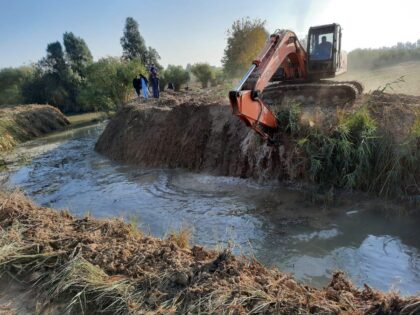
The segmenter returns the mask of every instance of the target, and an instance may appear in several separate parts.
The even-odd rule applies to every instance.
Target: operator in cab
[[[331,58],[332,50],[332,43],[331,43],[328,41],[326,36],[322,36],[321,41],[321,42],[316,48],[312,57],[315,57],[312,59],[317,60],[327,60]]]

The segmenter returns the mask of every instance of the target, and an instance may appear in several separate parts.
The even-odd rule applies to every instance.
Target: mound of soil
[[[46,134],[50,132],[63,129],[65,126],[69,125],[69,122],[65,116],[55,107],[48,105],[19,105],[21,106],[5,107],[0,107],[0,152],[8,150],[12,148],[17,144]]]
[[[232,255],[228,249],[221,251],[208,250],[198,246],[181,248],[175,237],[163,240],[143,234],[132,226],[119,220],[96,220],[89,217],[77,218],[64,211],[58,212],[48,208],[40,208],[17,193],[4,194],[0,195],[0,268],[36,289],[39,307],[58,302],[74,313],[82,311],[89,314],[103,312],[114,314],[122,313],[152,314],[418,314],[420,310],[420,297],[403,298],[395,294],[384,294],[365,285],[363,290],[355,288],[342,273],[336,273],[326,288],[318,289],[296,282],[291,276],[274,269],[266,268],[256,261]]]
[[[206,97],[182,97],[170,95],[158,101],[150,100],[146,103],[134,102],[128,104],[114,116],[97,142],[95,149],[99,152],[115,160],[152,167],[184,168],[194,171],[205,171],[216,175],[237,176],[270,179],[284,179],[284,165],[288,163],[283,147],[277,148],[269,147],[253,132],[231,113],[231,109],[226,100]]]
[[[368,105],[368,107],[372,116],[378,124],[381,129],[389,132],[393,137],[396,143],[404,143],[410,135],[415,127],[415,123],[420,124],[420,97],[401,94],[374,93],[364,97],[365,101]]]

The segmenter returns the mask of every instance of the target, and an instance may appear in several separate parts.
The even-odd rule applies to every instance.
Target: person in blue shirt
[[[150,78],[152,86],[153,92],[153,97],[155,98],[159,98],[159,80],[157,70],[154,64],[152,64],[150,68]]]
[[[331,58],[332,48],[332,43],[331,43],[328,41],[326,36],[322,36],[321,41],[321,42],[316,48],[314,51],[313,55],[310,57],[315,60],[327,60]]]

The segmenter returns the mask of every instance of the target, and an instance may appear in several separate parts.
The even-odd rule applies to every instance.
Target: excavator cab
[[[307,65],[308,76],[311,81],[327,78],[331,78],[343,73],[346,72],[347,62],[347,56],[341,52],[341,29],[340,24],[332,24],[313,27],[309,29],[307,45],[308,62]]]

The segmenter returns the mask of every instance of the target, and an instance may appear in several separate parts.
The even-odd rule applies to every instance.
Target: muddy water
[[[25,155],[26,165],[14,165],[8,174],[1,174],[8,185],[20,187],[39,204],[59,208],[68,208],[77,215],[91,214],[97,217],[123,217],[131,222],[136,221],[143,230],[157,236],[165,236],[168,230],[187,227],[193,230],[193,242],[210,246],[224,246],[231,241],[236,252],[254,256],[264,263],[294,274],[299,279],[316,286],[325,285],[333,271],[338,269],[345,270],[357,285],[366,283],[383,290],[397,289],[403,294],[414,294],[420,292],[420,218],[378,214],[384,209],[384,203],[364,199],[359,196],[348,196],[340,204],[327,209],[321,205],[316,206],[308,202],[301,192],[286,189],[273,184],[262,185],[248,180],[188,173],[180,170],[146,169],[118,164],[94,152],[94,143],[103,129],[103,123],[92,126],[57,134],[28,143],[16,151],[15,156]]]

